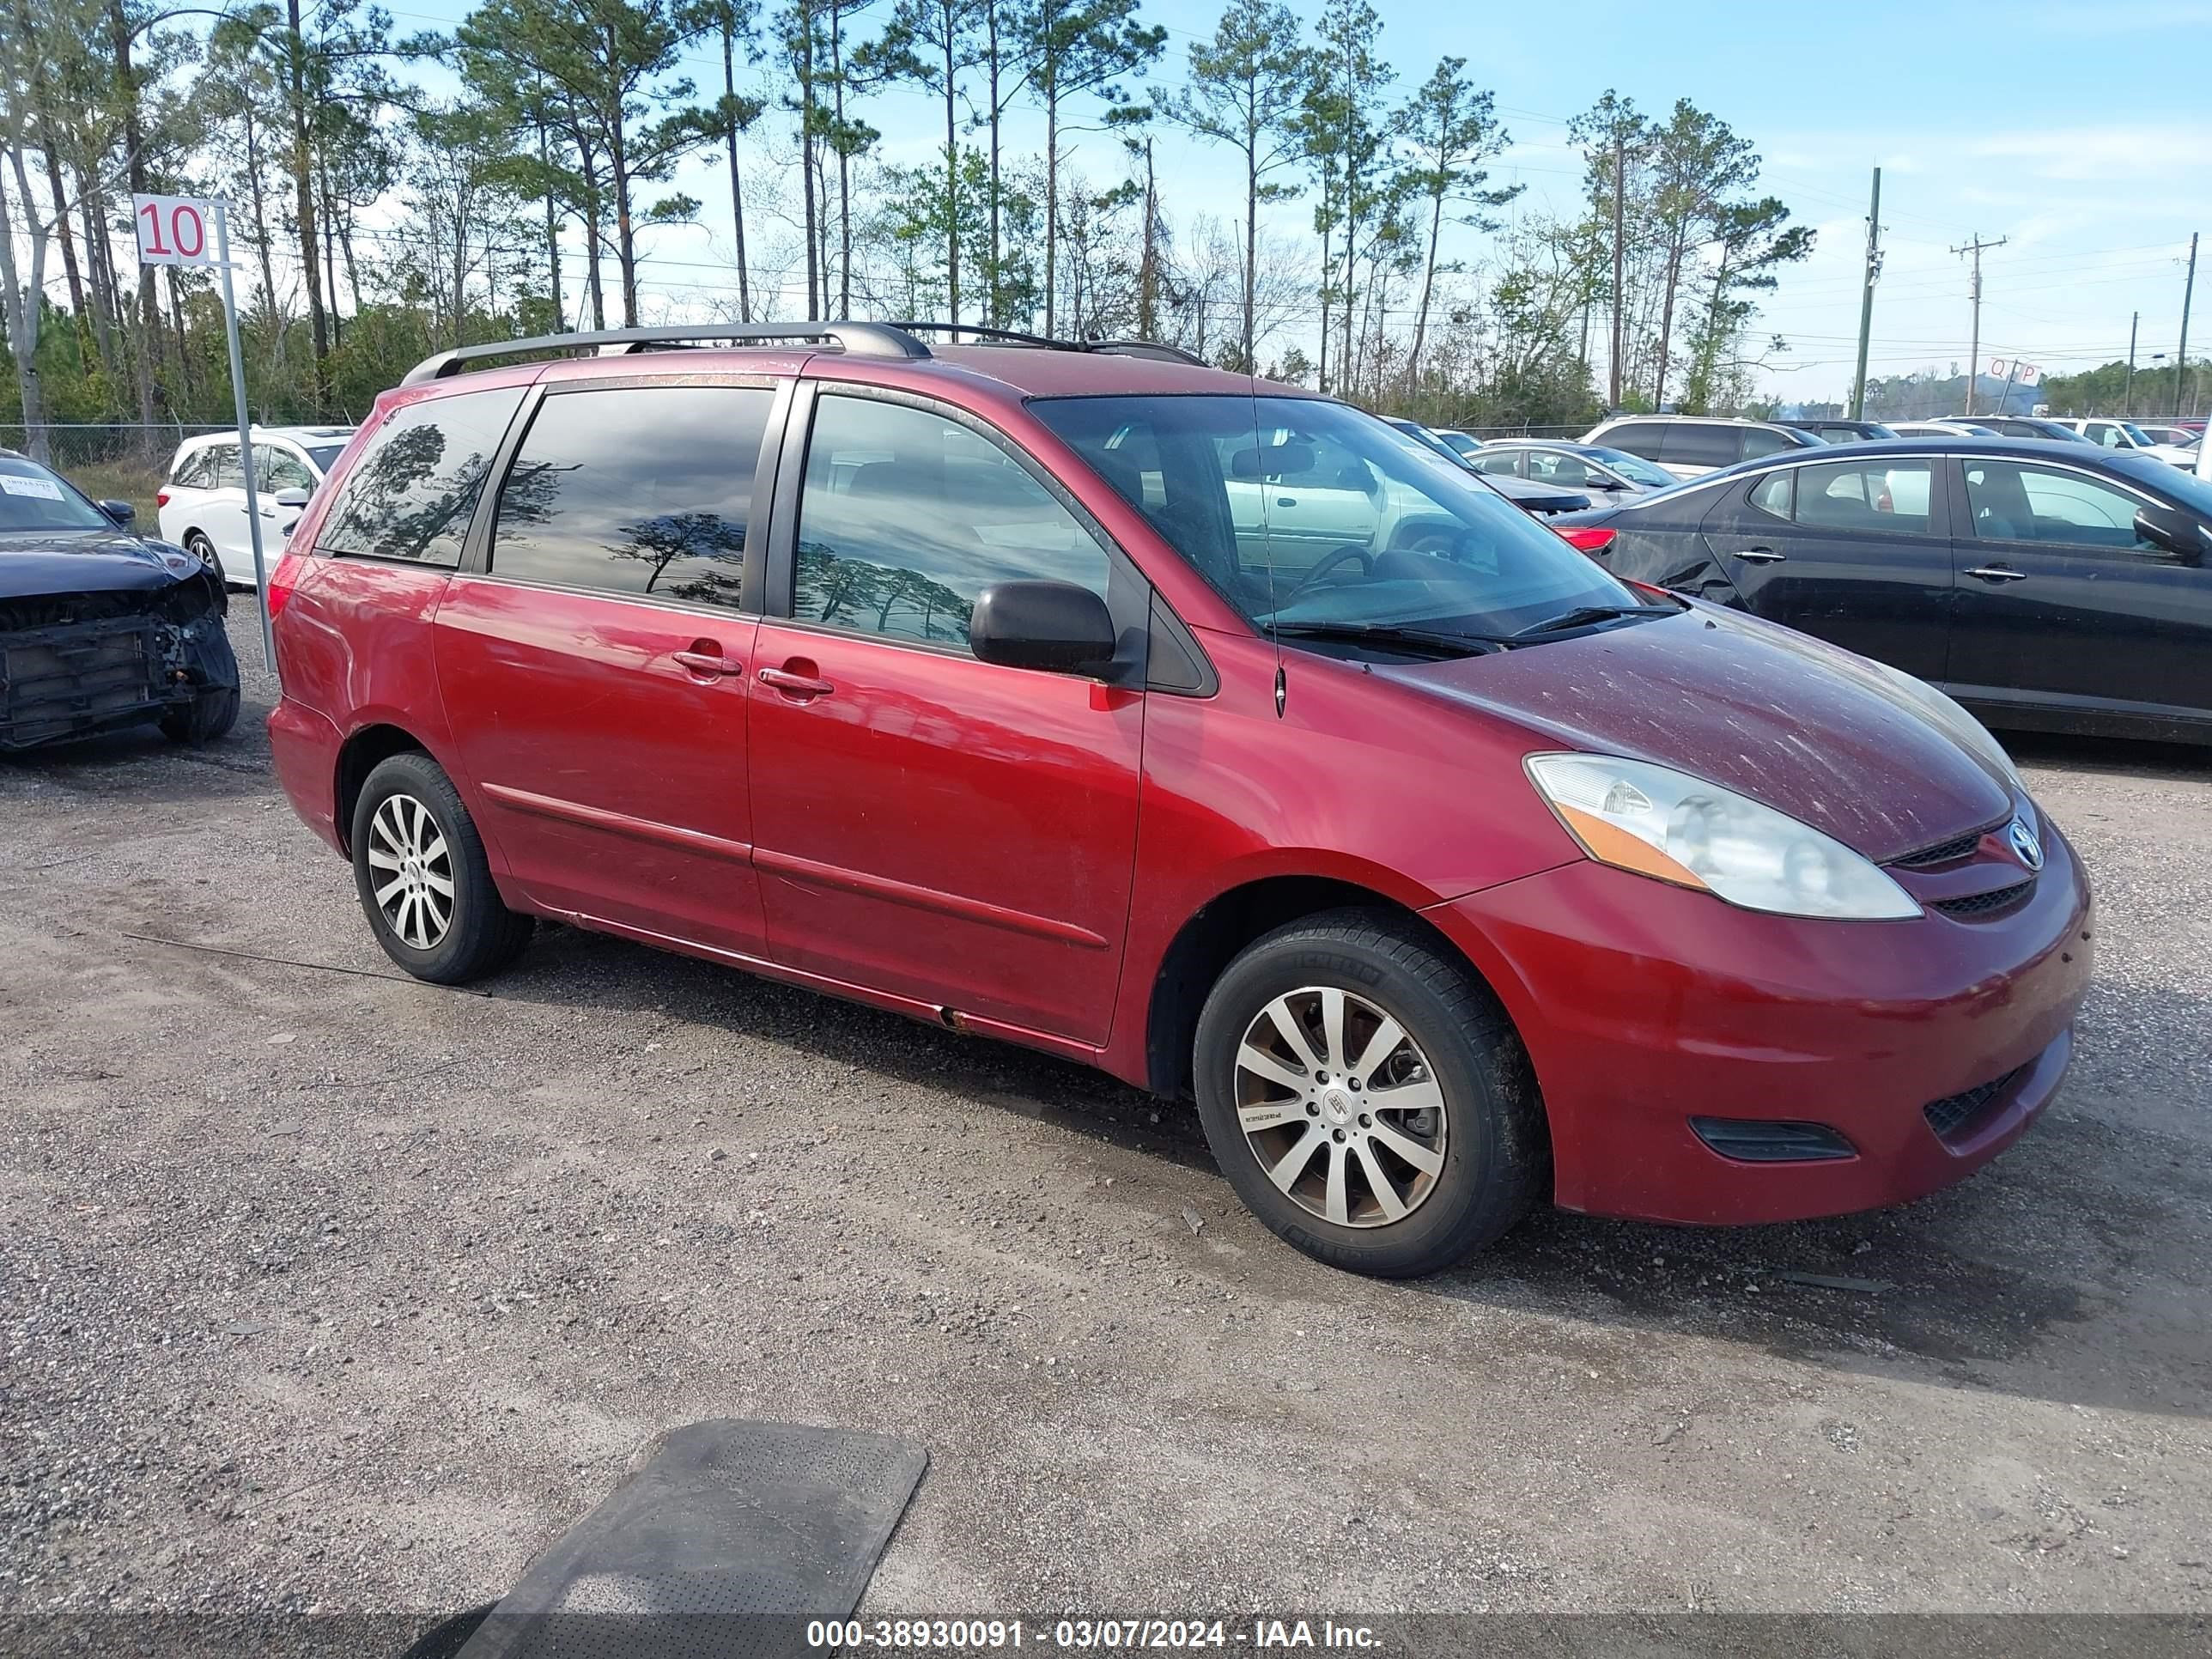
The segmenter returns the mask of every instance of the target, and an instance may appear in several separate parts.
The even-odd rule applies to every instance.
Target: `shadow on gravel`
[[[40,787],[88,799],[126,797],[134,801],[163,804],[276,795],[278,788],[270,769],[265,726],[268,709],[248,705],[242,708],[238,725],[223,738],[203,746],[173,744],[152,724],[43,748],[0,758],[0,795]]]
[[[2002,730],[1996,734],[2015,762],[2024,766],[2058,766],[2071,771],[2118,775],[2146,781],[2212,781],[2212,745],[2070,736]]]
[[[1488,1251],[1418,1289],[1462,1302],[1549,1310],[1638,1329],[1711,1337],[1841,1369],[1873,1371],[1932,1364],[1951,1385],[2163,1414],[2212,1415],[2212,1348],[2194,1311],[2212,1291],[2212,1254],[2201,1218],[2212,1206],[2212,1180],[2166,1139],[2068,1111],[2085,1081],[2080,1066],[2068,1093],[2020,1145],[1964,1184],[1904,1208],[1830,1220],[1744,1229],[1675,1228],[1540,1211]],[[496,997],[619,1013],[655,1012],[788,1044],[824,1061],[967,1096],[1187,1167],[1212,1167],[1194,1114],[1077,1066],[611,939],[554,927],[493,988]],[[1304,1295],[1327,1296],[1330,1273],[1283,1248],[1281,1267]],[[1852,1289],[1791,1280],[1791,1273],[1862,1282]]]

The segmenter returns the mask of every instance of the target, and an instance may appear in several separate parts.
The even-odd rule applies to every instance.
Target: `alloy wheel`
[[[412,795],[396,793],[380,803],[371,820],[366,859],[372,872],[374,901],[388,928],[406,945],[417,951],[432,950],[444,939],[452,925],[455,890],[451,848],[427,805]]]
[[[1395,1018],[1368,999],[1336,987],[1310,986],[1274,998],[1252,1019],[1237,1048],[1234,1099],[1247,1146],[1276,1188],[1312,1214],[1337,1226],[1374,1228],[1401,1221],[1433,1194],[1444,1167],[1449,1120],[1443,1092],[1425,1055]]]

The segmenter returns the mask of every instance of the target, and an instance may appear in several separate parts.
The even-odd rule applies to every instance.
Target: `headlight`
[[[1920,679],[1887,665],[1869,659],[1868,665],[1877,671],[1885,682],[1904,696],[1936,727],[1997,773],[2016,798],[2026,798],[2029,793],[2013,760],[1986,727],[1972,714],[1951,697]]]
[[[1919,905],[1872,862],[1818,830],[1754,801],[1699,779],[1648,763],[1577,752],[1531,755],[1524,763],[1533,782],[1591,859],[1621,869],[1707,891],[1745,908],[1796,916],[1869,920],[1910,918],[1921,915]]]

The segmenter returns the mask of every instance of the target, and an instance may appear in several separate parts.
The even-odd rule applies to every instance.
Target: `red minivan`
[[[930,346],[921,326],[840,324],[561,336],[447,353],[384,398],[302,520],[270,589],[283,696],[270,725],[282,781],[305,821],[351,862],[368,925],[409,973],[458,982],[508,963],[543,915],[1087,1061],[1162,1096],[1194,1097],[1215,1155],[1248,1206],[1292,1244],[1345,1268],[1397,1276],[1440,1268],[1498,1236],[1540,1199],[1583,1212],[1698,1224],[1800,1218],[1899,1202],[1961,1178],[2014,1139],[2057,1091],[2091,966],[2089,893],[2074,853],[1980,726],[1921,682],[1789,630],[1612,576],[1443,458],[1356,408],[1140,345],[992,338]]]

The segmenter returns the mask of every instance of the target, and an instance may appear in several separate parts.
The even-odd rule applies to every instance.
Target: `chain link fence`
[[[185,438],[236,428],[222,423],[49,423],[43,428],[51,465],[95,500],[127,499],[137,507],[142,523],[151,526],[155,511],[155,499],[177,447]],[[30,432],[21,422],[0,422],[0,449],[31,453]]]

